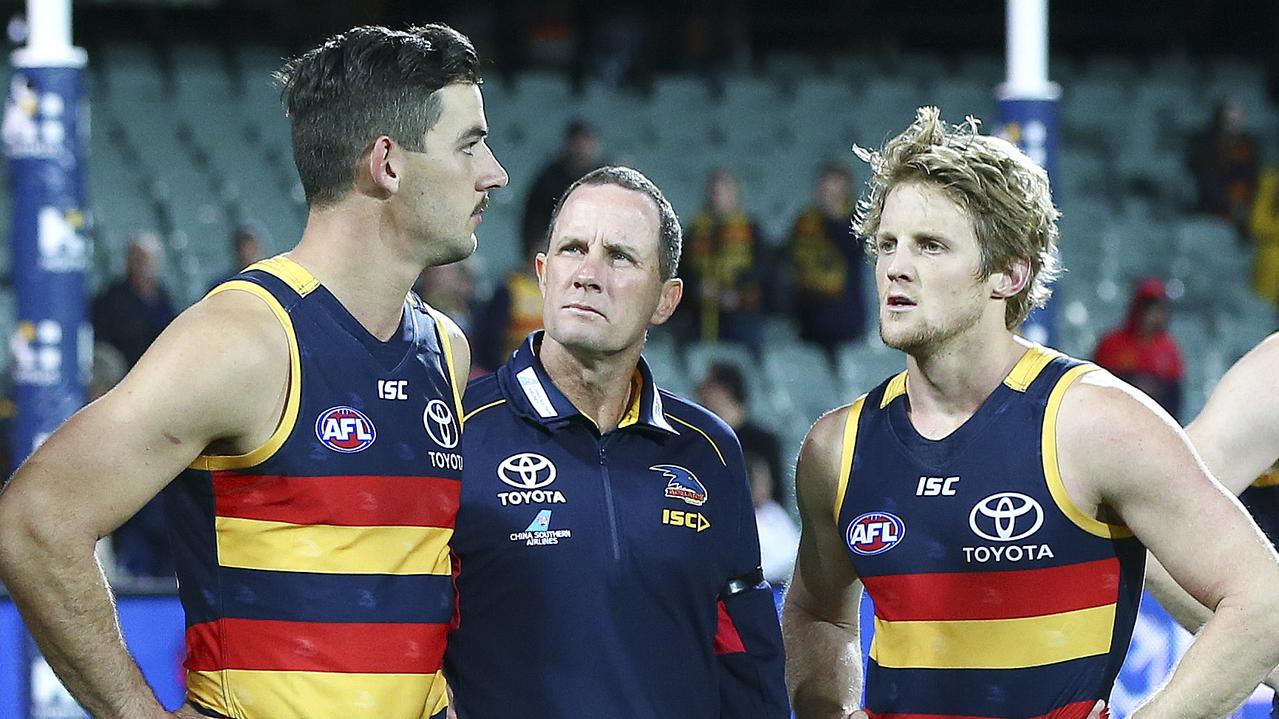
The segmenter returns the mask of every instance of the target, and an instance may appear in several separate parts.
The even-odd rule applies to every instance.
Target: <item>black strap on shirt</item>
[[[758,567],[746,574],[729,580],[721,591],[721,598],[726,598],[741,594],[754,589],[765,583],[762,568]]]

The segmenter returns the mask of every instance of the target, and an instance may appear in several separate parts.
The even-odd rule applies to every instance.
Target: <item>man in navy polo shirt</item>
[[[675,277],[682,239],[677,216],[659,189],[635,169],[607,167],[589,173],[568,189],[552,216],[547,250],[536,258],[546,331],[533,333],[496,374],[473,382],[466,393],[465,472],[454,549],[458,559],[459,627],[451,634],[445,664],[460,719],[689,718],[771,719],[789,716],[779,624],[769,588],[760,571],[758,540],[741,450],[733,431],[709,411],[658,389],[641,355],[648,327],[667,321],[680,301],[683,283]]]

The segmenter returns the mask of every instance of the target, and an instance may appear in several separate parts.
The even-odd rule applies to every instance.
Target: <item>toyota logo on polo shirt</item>
[[[556,466],[547,458],[540,454],[525,452],[506,457],[499,465],[497,471],[500,481],[512,487],[524,490],[535,490],[549,485],[555,481],[557,474]]]
[[[460,435],[454,417],[448,404],[439,399],[432,399],[427,403],[423,415],[423,422],[429,437],[444,449],[452,449],[458,446]]]
[[[1020,540],[1030,536],[1041,528],[1044,518],[1043,509],[1035,499],[1024,494],[1013,492],[1001,492],[987,497],[976,504],[970,512],[970,527],[975,534],[990,541],[1008,542]]]

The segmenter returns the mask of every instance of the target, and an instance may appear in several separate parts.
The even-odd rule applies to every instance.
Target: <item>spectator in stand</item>
[[[865,259],[862,244],[853,231],[851,221],[854,203],[849,172],[840,165],[832,163],[823,167],[817,178],[815,204],[804,210],[795,221],[787,247],[792,278],[794,316],[803,340],[820,346],[833,357],[838,345],[862,338],[865,331],[865,311],[863,295],[863,270]]]
[[[530,333],[542,328],[542,296],[535,270],[534,257],[547,246],[546,235],[526,235],[521,262],[508,274],[479,311],[475,319],[475,332],[468,335],[472,343],[472,373],[478,372],[487,373],[504,364]]]
[[[765,578],[775,585],[789,581],[798,547],[799,533],[794,521],[783,507],[787,500],[783,482],[780,444],[777,435],[750,420],[745,379],[740,369],[732,363],[717,362],[711,364],[697,390],[699,401],[708,409],[719,416],[734,430],[741,444],[751,488],[760,540],[762,566]]]
[[[1279,309],[1279,167],[1272,167],[1265,170],[1261,175],[1256,196],[1251,209],[1249,227],[1250,235],[1256,246],[1253,284],[1257,293]]]
[[[696,334],[702,341],[723,341],[739,343],[758,354],[761,341],[761,314],[764,264],[760,259],[765,247],[758,224],[741,207],[739,181],[730,171],[718,170],[709,176],[704,207],[685,232],[687,262],[685,300],[690,306],[697,329]]]
[[[133,366],[161,332],[177,316],[170,296],[161,283],[159,275],[163,259],[163,248],[158,238],[152,233],[139,233],[129,241],[125,276],[111,285],[94,300],[92,308],[92,322],[96,338],[113,346],[122,353],[129,367]]]
[[[1219,216],[1229,221],[1239,229],[1241,239],[1246,236],[1250,205],[1256,190],[1259,171],[1259,153],[1257,139],[1245,131],[1246,111],[1242,104],[1230,97],[1221,101],[1215,108],[1211,124],[1191,139],[1189,165],[1194,175],[1198,193],[1197,210]]]
[[[457,324],[467,337],[472,337],[475,329],[474,295],[475,283],[472,257],[450,264],[426,267],[412,288],[430,307],[443,313]],[[479,376],[487,372],[472,362],[471,377]]]
[[[800,533],[795,521],[776,498],[777,478],[772,473],[767,462],[756,454],[746,454],[747,476],[750,483],[761,552],[761,566],[766,580],[776,588],[780,589],[789,583],[793,571],[800,538]]]
[[[245,268],[262,259],[264,255],[264,245],[268,235],[265,227],[256,221],[249,221],[239,226],[233,230],[230,237],[232,250],[234,259],[232,268],[210,286],[210,290],[233,277]]]
[[[1174,417],[1178,417],[1181,407],[1184,366],[1179,345],[1168,331],[1171,309],[1163,281],[1153,278],[1148,278],[1139,283],[1133,295],[1125,325],[1105,335],[1098,346],[1094,358],[1097,364],[1146,393]]]
[[[779,482],[783,476],[782,469],[780,443],[775,433],[750,420],[746,382],[742,372],[735,364],[724,362],[714,362],[707,368],[706,373],[697,389],[698,400],[728,424],[739,438],[749,470],[752,456],[759,458],[766,465],[769,475]],[[780,505],[786,502],[784,488],[778,483],[773,488],[772,496]]]
[[[567,126],[563,143],[556,156],[538,174],[527,194],[522,221],[521,238],[525,248],[537,245],[543,248],[553,208],[565,190],[574,182],[588,172],[606,164],[603,160],[596,130],[592,125],[580,120],[574,120]],[[505,362],[506,357],[502,356],[501,362]]]

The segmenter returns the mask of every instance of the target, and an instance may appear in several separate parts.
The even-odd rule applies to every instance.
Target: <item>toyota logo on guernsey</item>
[[[1036,500],[1024,494],[1013,492],[1002,492],[987,497],[976,504],[970,512],[970,527],[975,534],[990,541],[1009,542],[1021,540],[1035,533],[1043,524],[1044,516],[1042,508]]]
[[[356,453],[362,451],[372,445],[376,438],[376,430],[370,419],[357,409],[347,406],[337,406],[322,412],[316,420],[316,436],[328,448],[341,453]]]
[[[518,490],[510,492],[499,492],[497,496],[503,506],[537,503],[565,503],[566,499],[561,491],[544,489],[556,480],[557,472],[555,465],[545,456],[525,451],[508,457],[497,466],[497,474],[501,482]]]
[[[447,403],[439,399],[432,399],[427,403],[423,415],[423,423],[430,438],[444,449],[451,449],[456,448],[459,442],[460,436],[452,411]]]
[[[898,516],[884,512],[870,512],[859,516],[850,523],[847,529],[846,540],[851,550],[858,555],[871,556],[885,552],[900,543],[906,532],[905,524]]]

